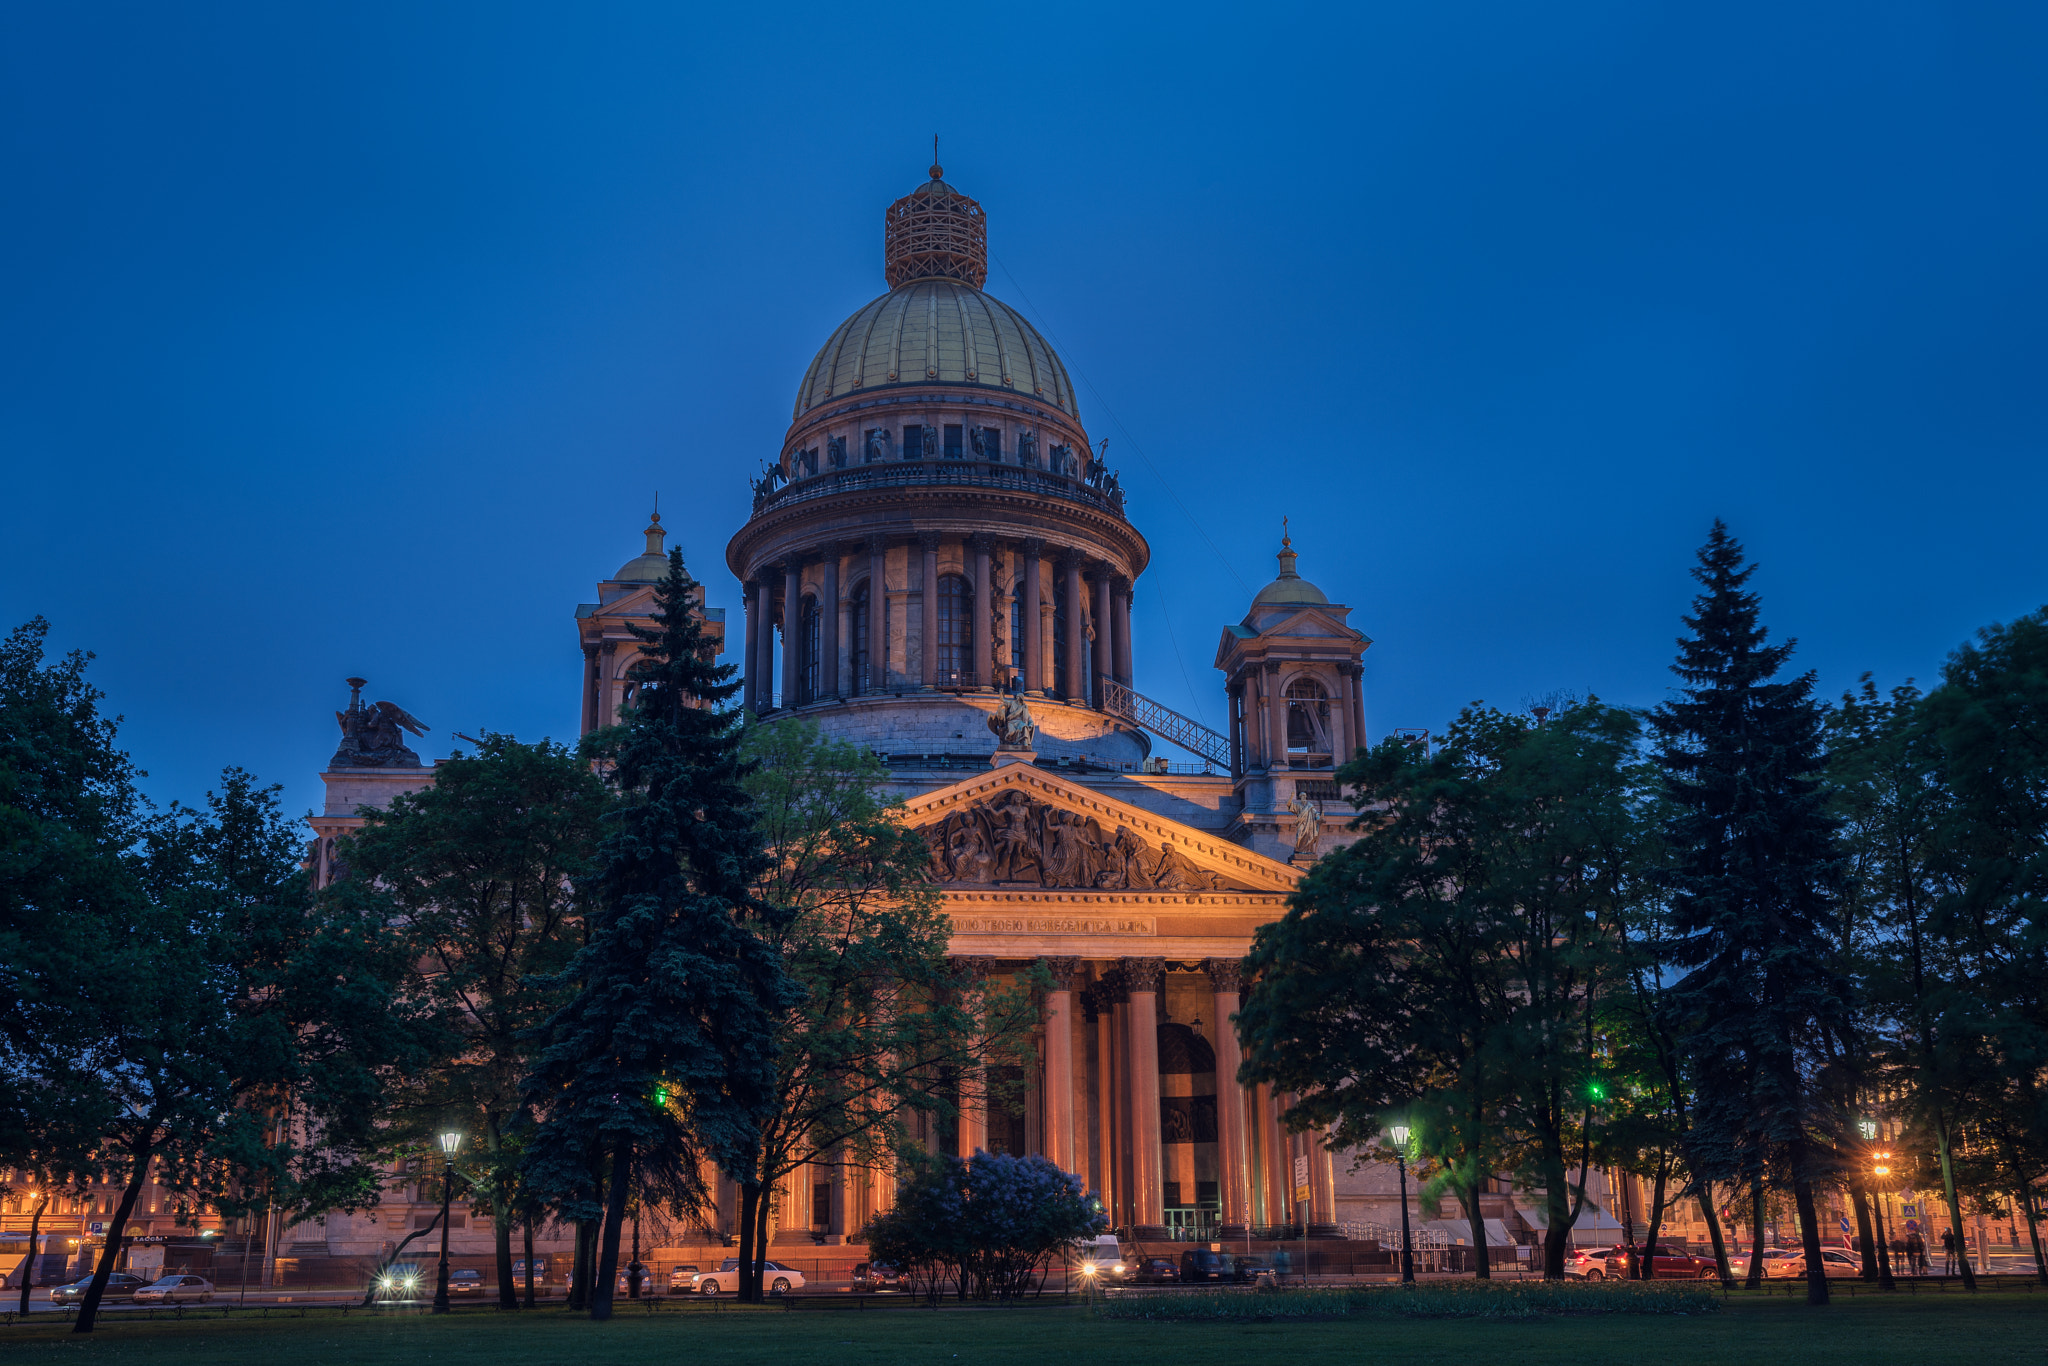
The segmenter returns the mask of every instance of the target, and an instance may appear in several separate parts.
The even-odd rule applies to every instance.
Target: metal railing
[[[1104,493],[1079,480],[1032,468],[952,458],[920,461],[896,461],[826,471],[785,484],[755,501],[755,512],[843,492],[895,488],[983,488],[1056,497],[1087,505],[1121,518],[1124,514],[1122,497]]]
[[[1133,723],[1230,772],[1235,773],[1234,755],[1228,738],[1104,675],[1097,675],[1103,710]]]

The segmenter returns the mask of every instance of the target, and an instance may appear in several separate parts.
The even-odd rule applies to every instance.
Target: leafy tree
[[[904,827],[880,787],[887,774],[873,755],[856,744],[822,739],[814,723],[786,720],[747,729],[747,780],[770,858],[754,894],[779,912],[762,932],[800,992],[776,1023],[773,1097],[743,1190],[772,1191],[784,1177],[811,1161],[893,1169],[910,1116],[952,1112],[961,1101],[990,1103],[990,1077],[1021,1061],[1038,1021],[1031,980],[1011,991],[961,976],[947,954],[951,931],[932,878],[925,834]],[[771,1210],[763,1197],[740,1211],[753,1234],[754,1258],[743,1261],[741,1297],[758,1299]]]
[[[1544,726],[1475,706],[1457,718],[1434,756],[1393,739],[1339,771],[1365,810],[1359,841],[1319,861],[1292,899],[1286,916],[1258,931],[1249,960],[1255,976],[1237,1025],[1246,1047],[1245,1082],[1268,1081],[1297,1095],[1290,1124],[1331,1128],[1333,1148],[1368,1148],[1395,1116],[1410,1116],[1426,1150],[1444,1164],[1484,1248],[1478,1181],[1509,1164],[1547,1192],[1546,1275],[1560,1276],[1570,1229],[1584,1204],[1583,1173],[1590,1155],[1595,1006],[1618,976],[1617,920],[1637,890],[1632,848],[1637,830],[1625,763],[1636,725],[1626,713],[1589,703],[1568,708]]]
[[[631,674],[638,690],[621,725],[601,734],[592,748],[608,763],[623,804],[608,817],[587,941],[564,973],[575,994],[547,1023],[547,1043],[527,1090],[538,1119],[526,1169],[542,1188],[594,1203],[589,1177],[594,1154],[604,1163],[602,1240],[589,1303],[593,1319],[610,1317],[628,1194],[652,1180],[684,1196],[700,1151],[736,1177],[753,1172],[761,1130],[774,1105],[776,1024],[798,997],[779,956],[761,932],[779,930],[778,912],[754,892],[768,866],[746,780],[737,712],[721,708],[738,689],[731,666],[717,666],[693,610],[697,591],[676,550],[656,594],[655,627],[636,630],[644,649]]]
[[[1653,716],[1664,777],[1671,908],[1665,960],[1683,974],[1672,988],[1673,1005],[1685,1020],[1698,1101],[1692,1115],[1692,1152],[1701,1172],[1720,1178],[1772,1168],[1792,1189],[1808,1261],[1808,1302],[1827,1303],[1813,1188],[1831,1177],[1837,1119],[1812,1079],[1825,1057],[1824,1037],[1845,1016],[1846,992],[1835,972],[1832,932],[1844,866],[1822,782],[1822,720],[1809,675],[1775,682],[1794,645],[1769,645],[1740,544],[1716,521],[1693,574],[1701,584],[1674,669],[1685,686]]]
[[[510,1236],[518,1211],[524,1121],[523,1082],[536,1061],[535,1033],[567,997],[560,975],[581,943],[584,906],[601,818],[609,800],[603,782],[575,752],[546,741],[530,744],[486,732],[474,757],[456,756],[436,766],[434,784],[370,813],[343,857],[363,896],[383,902],[389,922],[402,928],[415,967],[405,994],[435,1019],[444,1053],[433,1064],[395,1082],[387,1134],[394,1146],[432,1147],[431,1135],[453,1123],[478,1134],[463,1167],[492,1212],[500,1307],[517,1307]]]
[[[1080,1176],[1064,1172],[1044,1157],[979,1152],[966,1160],[948,1154],[912,1156],[912,1174],[900,1189],[894,1207],[871,1222],[866,1234],[872,1257],[898,1265],[926,1285],[928,1297],[936,1301],[943,1279],[954,1279],[960,1299],[1011,1300],[1037,1287],[1053,1259],[1107,1227],[1107,1217],[1087,1195]]]

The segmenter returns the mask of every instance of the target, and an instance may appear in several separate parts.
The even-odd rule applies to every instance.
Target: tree
[[[1478,1183],[1509,1164],[1547,1192],[1546,1275],[1560,1277],[1569,1230],[1581,1209],[1592,1125],[1595,1006],[1618,976],[1617,919],[1637,890],[1632,848],[1636,829],[1626,764],[1636,725],[1626,713],[1585,702],[1540,725],[1475,706],[1460,715],[1433,756],[1397,739],[1385,742],[1338,773],[1363,810],[1359,841],[1322,859],[1295,894],[1283,919],[1258,930],[1248,962],[1255,976],[1237,1023],[1247,1051],[1240,1078],[1295,1092],[1291,1126],[1330,1126],[1332,1148],[1368,1148],[1396,1116],[1409,1116],[1426,1150],[1444,1164],[1484,1248]]]
[[[1982,1077],[1975,1091],[2008,1162],[2004,1179],[2027,1206],[2048,1152],[2048,1095],[2038,1081],[2048,1057],[2048,813],[2048,607],[1987,630],[1952,654],[1924,705],[1925,738],[1939,756],[1943,787],[1950,799],[1936,838],[1951,889],[1931,908],[1928,939],[1955,967],[1927,972],[1948,1008],[1927,1013],[1921,1034],[1922,1076],[1966,1063]],[[1962,1240],[1952,1120],[1932,1106],[1924,1114],[1936,1144],[1952,1231]],[[2037,1246],[2037,1274],[2048,1277]]]
[[[1812,1078],[1825,1058],[1823,1038],[1846,1014],[1845,991],[1835,974],[1832,932],[1844,866],[1823,784],[1822,721],[1810,674],[1775,682],[1794,645],[1769,645],[1740,545],[1717,520],[1693,574],[1705,590],[1696,598],[1674,671],[1685,685],[1652,716],[1664,778],[1671,909],[1665,960],[1683,974],[1672,988],[1673,1005],[1688,1022],[1689,1062],[1696,1078],[1692,1151],[1702,1173],[1721,1177],[1775,1170],[1793,1191],[1807,1258],[1809,1304],[1828,1302],[1814,1201],[1815,1184],[1831,1177],[1836,1120]]]
[[[478,1134],[467,1172],[492,1211],[500,1307],[517,1307],[510,1236],[518,1214],[524,1081],[536,1061],[535,1034],[567,996],[560,975],[582,942],[582,920],[601,818],[610,800],[602,780],[573,751],[546,741],[531,745],[486,731],[474,757],[458,755],[436,766],[434,785],[394,799],[385,811],[371,811],[342,856],[364,896],[383,901],[389,922],[402,928],[415,969],[406,982],[407,997],[433,1014],[445,1051],[433,1064],[395,1083],[387,1135],[392,1145],[431,1148],[431,1134],[453,1123]]]
[[[1087,1196],[1080,1176],[1064,1172],[1044,1157],[977,1152],[968,1160],[949,1155],[918,1155],[892,1209],[873,1220],[866,1233],[872,1257],[898,1265],[926,1285],[928,1298],[936,1300],[943,1279],[954,1278],[960,1298],[1008,1300],[1023,1296],[1039,1284],[1052,1259],[1107,1227],[1107,1216]]]
[[[925,833],[905,827],[880,788],[887,773],[869,751],[853,743],[823,740],[814,723],[788,720],[748,727],[745,744],[751,793],[770,858],[754,894],[779,912],[764,934],[800,993],[776,1023],[774,1094],[743,1189],[770,1191],[787,1175],[811,1161],[894,1169],[909,1115],[953,1112],[961,1103],[987,1104],[1001,1092],[988,1079],[1023,1058],[1038,1020],[1032,980],[1010,991],[959,974],[948,953],[952,925],[939,904]],[[742,1265],[741,1298],[758,1299],[771,1210],[766,1198],[742,1207],[756,1254]]]
[[[667,575],[657,587],[653,629],[634,628],[644,646],[630,676],[638,689],[621,725],[599,735],[590,749],[608,764],[622,804],[607,818],[587,942],[564,972],[575,993],[546,1023],[546,1046],[526,1091],[538,1119],[526,1170],[539,1184],[591,1209],[593,1157],[603,1165],[602,1241],[589,1301],[592,1318],[609,1318],[629,1192],[651,1180],[684,1195],[699,1151],[736,1176],[750,1171],[774,1099],[776,1024],[798,998],[779,956],[761,932],[778,930],[777,911],[754,892],[769,864],[745,782],[738,714],[720,707],[738,691],[731,666],[718,667],[693,611],[698,590],[673,550]]]

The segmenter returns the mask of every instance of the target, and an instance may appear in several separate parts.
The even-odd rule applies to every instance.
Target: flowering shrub
[[[899,1186],[894,1208],[870,1222],[866,1235],[873,1259],[899,1264],[934,1301],[949,1281],[962,1299],[1013,1299],[1034,1289],[1055,1256],[1106,1228],[1106,1218],[1087,1197],[1080,1177],[1063,1171],[1045,1158],[978,1152],[970,1159],[912,1154],[912,1175]]]

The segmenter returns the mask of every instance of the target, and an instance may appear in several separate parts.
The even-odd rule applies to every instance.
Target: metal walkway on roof
[[[1227,737],[1161,704],[1106,676],[1098,676],[1103,710],[1128,721],[1179,746],[1229,774],[1235,772],[1234,757]]]

